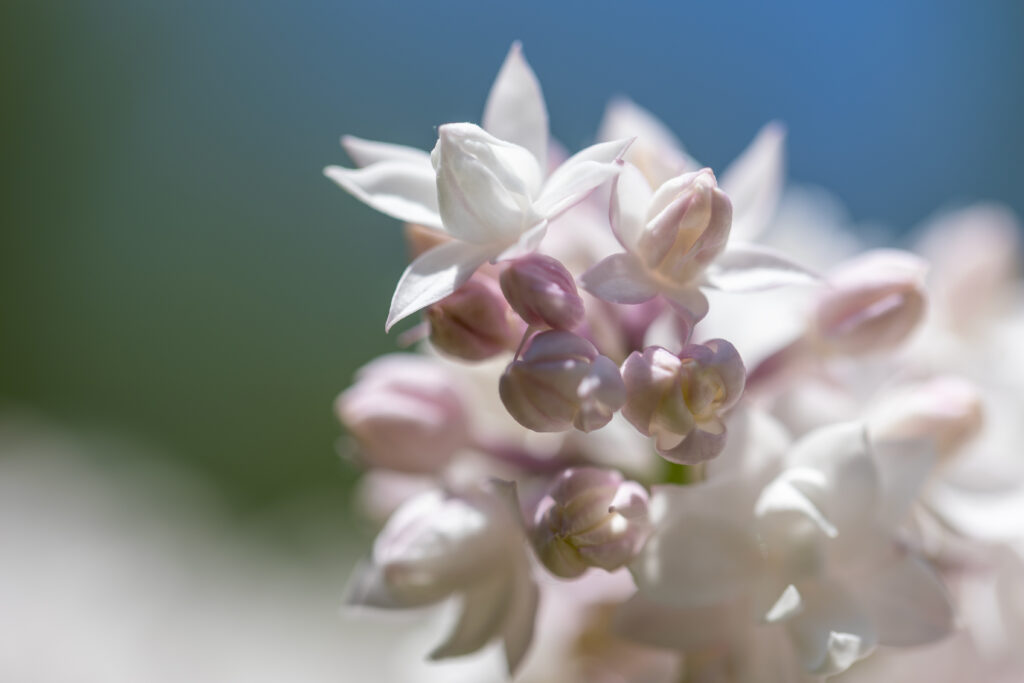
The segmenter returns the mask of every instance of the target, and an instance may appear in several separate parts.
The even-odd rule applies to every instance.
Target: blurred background
[[[85,1],[5,0],[0,9],[0,137],[3,152],[0,215],[0,481],[6,481],[5,530],[19,530],[22,552],[61,544],[69,532],[54,509],[83,520],[83,504],[53,508],[52,500],[104,500],[91,532],[158,543],[149,527],[119,531],[111,520],[147,514],[185,535],[204,534],[201,548],[256,542],[259,559],[237,564],[255,575],[283,560],[304,572],[308,612],[332,624],[348,565],[370,538],[348,500],[357,471],[336,455],[340,432],[330,405],[358,366],[396,345],[382,330],[388,302],[406,258],[399,224],[354,201],[320,174],[324,165],[349,162],[337,143],[342,133],[430,148],[440,122],[479,119],[488,88],[512,41],[520,38],[545,91],[554,135],[573,150],[592,141],[607,99],[625,94],[664,119],[697,158],[720,169],[772,118],[787,123],[790,178],[826,187],[844,201],[853,222],[882,225],[896,238],[941,209],[990,198],[1024,213],[1024,5],[1013,0],[967,3],[950,0],[847,5],[806,1],[696,3],[526,2],[516,3],[330,2],[95,0]],[[31,532],[41,509],[51,510],[52,534]],[[251,590],[282,585],[264,577]]]

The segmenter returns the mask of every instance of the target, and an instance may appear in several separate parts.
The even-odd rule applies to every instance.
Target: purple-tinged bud
[[[825,350],[850,355],[856,355],[888,350],[898,346],[914,331],[924,316],[926,305],[924,281],[927,265],[922,259],[910,253],[896,250],[874,250],[843,264],[828,278],[832,287],[818,303],[812,325],[812,336]]]
[[[873,436],[880,440],[927,440],[933,444],[940,458],[947,459],[952,457],[981,430],[983,423],[982,398],[976,386],[966,380],[953,376],[942,376],[914,386],[905,388],[888,395],[878,402],[872,410],[869,422]]]
[[[551,327],[555,329],[570,330],[579,324],[584,314],[584,303],[578,293],[574,279],[567,269],[557,260],[549,256],[534,253],[515,260],[504,271],[500,277],[501,289],[508,303],[528,325]]]
[[[462,397],[455,388],[452,378],[441,363],[427,357],[410,354],[393,354],[378,358],[360,370],[353,385],[339,396],[335,403],[336,412],[340,420],[357,442],[366,465],[412,473],[433,473],[444,467],[455,453],[469,442],[467,416]]]
[[[684,284],[693,281],[725,248],[732,224],[732,206],[730,200],[718,186],[713,172],[706,168],[699,171],[681,175],[668,181],[658,188],[652,198],[648,208],[645,225],[637,246],[637,253],[651,273],[670,284]]]
[[[540,432],[564,431],[574,427],[587,433],[604,426],[625,401],[625,389],[617,366],[609,359],[599,354],[595,346],[586,340],[569,332],[554,330],[535,335],[520,359],[509,365],[500,380],[499,391],[503,404],[515,420],[529,429]]]
[[[532,542],[539,558],[552,573],[562,578],[575,578],[592,566],[611,571],[620,568],[636,556],[651,530],[647,512],[649,494],[639,483],[625,480],[618,471],[586,467],[566,469],[554,480],[536,508],[531,533]]]
[[[622,413],[643,435],[655,437],[655,449],[665,458],[677,463],[692,464],[710,459],[721,453],[725,445],[726,429],[722,417],[739,399],[745,383],[745,369],[737,350],[728,342],[717,338],[702,345],[687,345],[678,356],[661,347],[649,347],[628,357],[622,370],[628,398]]]
[[[480,361],[516,348],[522,335],[522,328],[492,279],[478,275],[472,278],[450,295],[426,309],[426,317],[430,326],[430,340],[434,347],[447,354],[468,361]]]

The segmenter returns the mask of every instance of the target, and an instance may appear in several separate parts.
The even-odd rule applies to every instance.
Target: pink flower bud
[[[652,274],[670,284],[684,284],[690,282],[705,269],[710,262],[724,250],[732,224],[732,207],[729,198],[719,189],[713,172],[706,168],[696,172],[687,173],[672,179],[660,186],[651,199],[646,216],[646,223],[637,246],[637,253]]]
[[[651,530],[647,514],[648,494],[639,483],[624,480],[620,472],[588,467],[566,469],[552,483],[536,509],[532,531],[532,541],[539,558],[552,573],[563,578],[574,578],[592,566],[611,571],[626,565],[639,551]]]
[[[360,370],[353,385],[338,397],[335,407],[339,419],[356,440],[367,465],[412,473],[432,473],[445,466],[453,454],[469,441],[466,413],[462,400],[445,368],[431,358],[410,354],[394,354],[378,358]]]
[[[543,325],[557,329],[569,330],[578,325],[584,315],[584,304],[578,293],[573,277],[561,263],[552,257],[534,253],[513,261],[500,277],[501,289],[508,303],[527,324],[539,326]]]
[[[872,434],[879,440],[925,439],[932,442],[940,458],[950,458],[982,429],[983,421],[982,398],[976,386],[966,380],[952,376],[943,376],[893,393],[882,399],[872,410],[870,422]]]
[[[513,418],[525,427],[538,432],[564,431],[573,427],[588,432],[604,426],[625,401],[625,389],[618,368],[611,360],[601,355],[590,342],[569,332],[552,330],[537,335],[530,342],[521,359],[510,364],[500,379],[499,392],[503,403]]]
[[[829,279],[832,288],[818,303],[812,327],[812,335],[826,350],[852,355],[888,350],[900,344],[913,332],[923,317],[926,307],[924,284],[926,263],[911,253],[894,250],[876,250],[847,262],[839,267]]]
[[[426,315],[430,325],[430,341],[440,351],[464,360],[479,361],[516,348],[522,334],[522,328],[493,281],[483,276],[476,275],[447,297],[427,308]]]
[[[623,375],[628,397],[622,413],[643,435],[655,437],[656,450],[665,458],[678,463],[691,464],[707,460],[719,454],[725,446],[726,429],[721,416],[739,400],[744,385],[745,369],[737,350],[728,342],[720,339],[710,341],[703,345],[689,345],[677,356],[661,347],[649,347],[641,353],[633,352],[623,364]]]

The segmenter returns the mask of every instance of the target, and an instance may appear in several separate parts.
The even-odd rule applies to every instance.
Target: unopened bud
[[[432,473],[442,468],[469,439],[466,413],[461,396],[453,386],[452,378],[438,362],[426,357],[410,354],[393,354],[376,359],[360,370],[353,385],[338,397],[335,407],[339,419],[355,439],[368,466],[413,473]]]
[[[721,453],[725,445],[726,428],[722,418],[724,413],[736,403],[742,392],[745,379],[745,369],[737,351],[729,342],[718,339],[699,345],[688,345],[678,356],[661,347],[648,347],[642,352],[633,352],[623,364],[623,375],[628,397],[622,413],[643,435],[655,437],[655,448],[665,458],[677,463],[692,464],[710,459]]]
[[[869,422],[875,438],[883,440],[925,439],[933,443],[939,456],[944,459],[954,456],[963,446],[980,431],[983,424],[983,413],[981,396],[977,388],[971,383],[955,376],[943,376],[896,392],[881,400],[872,411],[872,416]]]
[[[926,307],[924,280],[927,267],[923,260],[908,252],[893,250],[875,250],[841,265],[829,279],[833,289],[825,294],[818,304],[814,318],[812,335],[826,350],[851,355],[888,350],[902,343],[915,329],[923,317]]]
[[[508,303],[527,324],[538,326],[543,325],[557,329],[570,330],[578,325],[584,315],[584,304],[578,293],[573,277],[561,263],[552,257],[534,253],[513,261],[500,276],[501,289]]]
[[[647,212],[646,223],[638,243],[638,254],[651,272],[670,283],[684,284],[693,280],[725,247],[732,224],[732,208],[730,200],[718,186],[713,172],[708,168],[673,178],[659,187],[652,198]]]
[[[592,566],[611,571],[623,566],[636,556],[651,530],[647,512],[649,494],[636,482],[626,481],[618,471],[586,467],[565,470],[553,482],[535,511],[532,533],[532,541],[539,558],[552,573],[563,578],[574,578]]]
[[[625,401],[625,388],[617,366],[609,359],[600,355],[591,342],[568,332],[552,330],[537,335],[530,342],[521,359],[510,364],[500,380],[499,393],[507,411],[523,426],[538,432],[564,431],[573,427],[588,432],[604,426]]]
[[[479,361],[516,348],[522,333],[521,327],[493,280],[477,274],[450,295],[426,309],[426,316],[430,326],[430,340],[434,347],[445,353],[464,360]]]

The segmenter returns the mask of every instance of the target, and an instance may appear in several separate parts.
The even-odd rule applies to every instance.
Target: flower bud
[[[981,396],[977,388],[971,383],[955,376],[943,376],[896,392],[881,400],[872,410],[870,422],[872,434],[879,440],[891,440],[924,439],[933,443],[940,458],[948,459],[980,431],[983,423],[983,413]]]
[[[744,385],[745,369],[737,350],[728,342],[720,339],[710,341],[703,345],[687,345],[678,357],[662,347],[648,347],[641,353],[633,352],[623,364],[623,378],[628,392],[623,414],[643,435],[655,437],[655,447],[663,457],[676,463],[692,464],[710,459],[719,454],[725,446],[726,428],[721,416],[739,400]]]
[[[588,432],[604,426],[625,401],[625,389],[618,368],[611,360],[601,355],[590,342],[569,332],[552,330],[537,335],[530,342],[521,359],[510,364],[500,379],[499,392],[503,403],[514,419],[527,428],[540,432],[564,431],[573,427]]]
[[[578,325],[584,315],[584,304],[578,293],[573,277],[561,263],[552,257],[534,253],[515,260],[500,275],[501,289],[508,303],[528,325],[545,326],[557,329],[570,330]]]
[[[829,279],[833,289],[825,294],[817,306],[812,325],[812,337],[827,350],[852,355],[888,350],[900,344],[912,333],[922,319],[926,308],[924,281],[926,266],[924,261],[912,254],[895,250],[876,250],[842,264]]]
[[[637,244],[637,252],[651,274],[672,284],[685,284],[695,279],[726,246],[732,222],[732,208],[730,200],[719,187],[712,171],[706,168],[699,171],[681,175],[662,184],[654,194],[648,207],[645,226]]]
[[[453,386],[452,378],[438,362],[423,356],[408,354],[393,354],[378,358],[360,370],[353,385],[339,396],[335,404],[336,413],[342,423],[357,442],[366,465],[412,473],[433,473],[445,466],[455,452],[464,446],[469,440],[466,412],[460,395]]]
[[[626,565],[639,551],[651,529],[647,515],[648,495],[645,489],[636,482],[628,481],[617,471],[586,467],[566,469],[552,483],[536,509],[532,531],[532,541],[539,558],[552,573],[563,578],[577,577],[590,567],[598,567],[611,571]]]
[[[467,361],[479,361],[516,348],[522,333],[521,327],[493,281],[477,274],[450,295],[426,309],[426,317],[430,326],[430,340],[434,347],[447,354]]]

